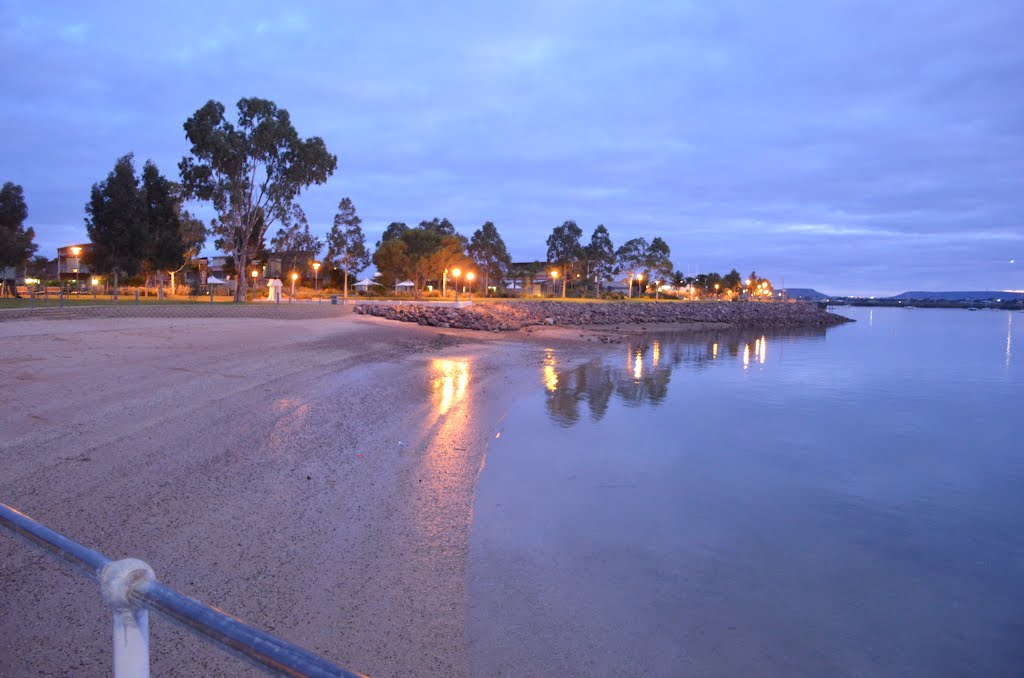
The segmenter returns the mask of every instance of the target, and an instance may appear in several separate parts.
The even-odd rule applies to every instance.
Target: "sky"
[[[58,246],[86,240],[83,211],[92,184],[104,178],[120,155],[133,151],[139,165],[150,158],[170,177],[188,148],[182,123],[209,99],[221,100],[232,114],[240,97],[267,97],[288,110],[301,137],[321,136],[340,162],[333,178],[298,198],[315,232],[326,234],[342,197],[352,198],[372,244],[388,223],[446,217],[466,236],[486,221],[495,222],[515,260],[544,259],[550,230],[570,218],[582,227],[586,241],[597,224],[606,225],[616,246],[635,236],[666,239],[676,268],[685,273],[752,269],[786,287],[813,287],[831,294],[885,294],[911,290],[1024,289],[1024,15],[1021,0],[693,1],[390,2],[30,2],[0,0],[0,181],[22,184],[41,253],[53,257]]]

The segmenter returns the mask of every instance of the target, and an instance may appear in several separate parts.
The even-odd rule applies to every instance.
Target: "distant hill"
[[[937,292],[923,291],[908,291],[890,298],[894,300],[921,300],[950,301],[983,301],[1000,299],[1004,301],[1011,300],[1024,299],[1024,293],[1003,291],[941,291]]]
[[[831,298],[829,296],[810,288],[787,288],[789,289],[780,290],[785,293],[786,297],[790,299],[801,300],[811,300],[813,301]]]

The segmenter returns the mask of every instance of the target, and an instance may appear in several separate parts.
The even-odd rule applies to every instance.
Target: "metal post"
[[[141,560],[129,558],[109,563],[100,571],[100,582],[103,599],[113,611],[113,678],[149,678],[149,660],[148,613],[146,609],[132,603],[130,596],[133,589],[141,583],[155,580],[155,575],[151,567]]]
[[[135,304],[138,305],[139,303],[139,291],[136,287],[134,296],[135,300]]]
[[[63,285],[61,285],[59,289],[59,307],[63,309],[64,303]]]

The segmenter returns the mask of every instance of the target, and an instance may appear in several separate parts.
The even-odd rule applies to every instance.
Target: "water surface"
[[[557,350],[549,351],[538,375],[538,391],[514,408],[492,446],[478,486],[470,574],[470,638],[475,675],[921,675],[1020,675],[1024,668],[1024,446],[1020,429],[1024,397],[1024,313],[956,310],[842,309],[858,322],[812,333],[720,332],[694,336],[654,335],[622,344],[600,359],[575,369],[561,369]]]

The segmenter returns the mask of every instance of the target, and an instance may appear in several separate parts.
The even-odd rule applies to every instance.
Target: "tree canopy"
[[[354,206],[350,198],[346,197],[340,201],[333,225],[327,237],[328,250],[326,255],[330,261],[337,264],[342,270],[344,275],[343,285],[344,289],[343,295],[347,297],[348,287],[348,276],[350,272],[356,275],[367,267],[370,262],[370,257],[365,244],[365,236],[361,227],[362,220],[357,214]]]
[[[648,277],[663,282],[671,278],[672,272],[672,263],[670,257],[670,249],[667,243],[661,237],[654,237],[648,247],[645,259],[645,268],[648,273]]]
[[[29,260],[39,247],[33,242],[35,234],[33,228],[23,226],[28,217],[28,211],[22,187],[11,182],[5,182],[0,190],[0,268],[20,266]]]
[[[113,169],[103,181],[93,185],[89,201],[86,205],[86,229],[93,245],[88,256],[87,263],[95,270],[112,273],[114,278],[114,293],[117,297],[118,278],[120,274],[132,275],[138,272],[145,257],[149,254],[150,234],[147,225],[147,202],[135,172],[132,153],[118,159]]]
[[[297,204],[293,210],[287,222],[282,224],[271,241],[271,246],[281,259],[282,272],[289,272],[298,270],[311,261],[317,258],[324,245],[320,239],[312,234],[304,212]]]
[[[580,259],[583,253],[583,249],[580,240],[582,236],[582,231],[573,220],[566,220],[562,225],[555,227],[547,240],[547,257],[549,262],[557,265],[561,268],[562,286],[562,297],[566,297],[566,287],[569,272]]]
[[[599,295],[601,282],[611,280],[615,271],[616,257],[615,251],[607,229],[603,224],[599,224],[592,233],[590,242],[584,249],[584,257],[588,268],[587,272],[588,278],[593,278]]]
[[[391,222],[386,228],[382,235],[381,240],[376,243],[376,247],[379,248],[383,243],[397,239],[410,228],[403,222]]]
[[[489,288],[491,280],[502,280],[511,267],[511,259],[504,242],[494,224],[488,220],[471,237],[468,247],[468,254],[478,268],[483,278],[485,292]]]
[[[244,98],[237,103],[237,125],[227,121],[223,104],[210,100],[184,123],[186,137],[192,145],[190,152],[179,164],[185,196],[211,202],[219,216],[214,229],[239,271],[245,270],[246,261],[258,251],[268,228],[276,222],[285,220],[296,197],[308,186],[325,183],[337,167],[337,158],[328,152],[321,137],[300,138],[287,112],[268,99]],[[246,277],[240,275],[236,291],[236,301],[244,298]]]
[[[629,275],[629,295],[631,298],[632,282],[636,275],[643,272],[647,264],[648,258],[649,245],[645,238],[640,237],[629,240],[620,247],[616,253],[617,262],[623,271]]]

